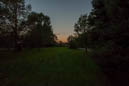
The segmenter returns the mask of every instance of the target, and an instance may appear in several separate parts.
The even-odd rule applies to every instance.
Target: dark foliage
[[[36,48],[45,47],[54,46],[56,44],[56,40],[57,38],[54,34],[52,30],[51,22],[49,17],[41,13],[39,13],[31,12],[31,5],[25,5],[24,0],[0,0],[0,48],[4,48],[13,49],[17,51],[23,50],[22,49],[22,48],[27,47]]]
[[[74,43],[77,43],[77,46],[80,47],[84,47],[85,49],[90,48],[92,51],[92,56],[100,66],[103,70],[103,72],[109,76],[113,84],[113,86],[120,86],[125,85],[123,86],[128,86],[129,84],[127,81],[129,80],[129,67],[128,69],[129,63],[129,33],[129,10],[129,1],[127,0],[122,1],[120,0],[92,0],[93,8],[90,14],[81,16],[80,17],[78,21],[75,25],[75,31],[77,35],[76,37],[76,41],[74,40],[70,37],[73,41],[69,41],[70,45],[74,46]],[[117,82],[122,81],[119,83]]]

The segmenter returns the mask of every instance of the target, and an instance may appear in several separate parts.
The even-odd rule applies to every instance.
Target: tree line
[[[85,48],[87,53],[87,49],[91,49],[92,55],[92,57],[96,59],[96,61],[102,68],[105,73],[111,76],[118,74],[118,76],[122,74],[123,76],[119,78],[124,79],[126,82],[125,78],[129,77],[128,73],[129,69],[128,67],[129,65],[129,53],[128,55],[129,49],[129,1],[127,0],[122,1],[120,0],[92,0],[93,9],[92,10],[90,13],[91,14],[85,14],[80,16],[77,22],[76,24],[75,22],[75,30],[74,28],[75,34],[68,37],[69,44],[69,47],[72,48]],[[127,83],[121,84],[117,82],[118,83],[117,86],[121,85],[128,86]],[[122,81],[121,79],[120,83]],[[125,74],[125,77],[124,75],[123,74]]]
[[[57,38],[55,34],[53,32],[52,26],[51,24],[50,17],[41,13],[32,12],[31,9],[32,8],[31,5],[25,5],[25,0],[0,0],[0,47],[3,48],[13,49],[17,51],[21,50],[23,47],[32,48],[36,48],[52,46],[56,44],[56,40]]]

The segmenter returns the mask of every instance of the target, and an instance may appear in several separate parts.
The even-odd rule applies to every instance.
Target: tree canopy
[[[31,12],[31,5],[25,5],[25,1],[23,0],[1,0],[0,3],[0,45],[2,47],[14,48],[16,51],[21,50],[22,47],[28,47],[26,46],[37,47],[42,47],[51,46],[55,44],[56,43],[55,38],[56,37],[53,32],[51,22],[49,16],[45,15],[42,13]]]

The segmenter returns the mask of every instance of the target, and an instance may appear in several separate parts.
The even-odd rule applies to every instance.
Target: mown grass
[[[29,50],[25,50],[19,53],[10,52],[6,52],[0,53],[0,58],[2,59],[0,62],[0,86],[103,86],[103,78],[101,72],[99,68],[94,62],[88,55],[85,55],[84,51],[80,50],[74,50],[66,48],[46,48],[44,49],[39,49],[41,50],[35,49]]]

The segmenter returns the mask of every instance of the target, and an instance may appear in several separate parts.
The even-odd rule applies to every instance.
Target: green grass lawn
[[[103,77],[98,66],[96,65],[92,59],[85,55],[84,51],[78,50],[74,50],[66,48],[44,48],[46,49],[41,49],[40,51],[37,49],[29,50],[25,50],[19,53],[9,52],[1,52],[0,55],[0,60],[1,58],[0,65],[0,86],[103,86]]]

